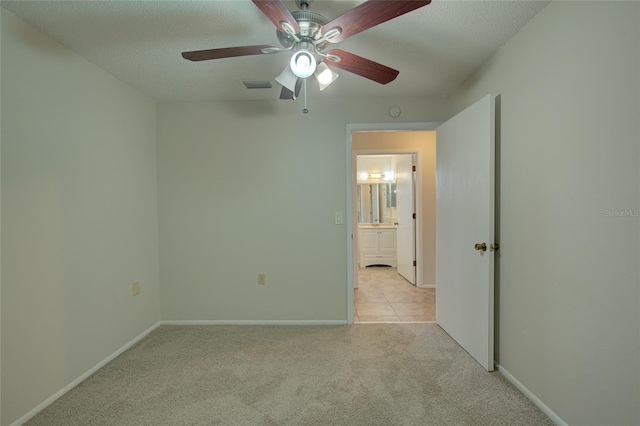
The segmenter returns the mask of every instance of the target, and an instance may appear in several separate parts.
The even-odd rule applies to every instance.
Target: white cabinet
[[[360,254],[359,257],[359,263],[360,267],[365,267],[371,265],[386,265],[396,267],[397,263],[396,252],[397,248],[396,239],[396,228],[368,227],[360,227],[358,237]]]

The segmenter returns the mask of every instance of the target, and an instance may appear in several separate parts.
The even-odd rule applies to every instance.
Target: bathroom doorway
[[[435,309],[431,308],[430,312],[419,309],[418,303],[435,303],[435,131],[435,124],[426,123],[414,125],[405,123],[406,128],[390,131],[351,129],[349,133],[352,183],[350,194],[352,221],[348,222],[350,242],[348,252],[352,289],[362,287],[357,296],[352,290],[350,296],[350,318],[364,322],[369,320],[389,322],[414,321],[435,321]],[[415,166],[415,170],[410,170],[409,189],[415,192],[413,204],[409,209],[408,215],[416,214],[408,223],[413,242],[409,246],[411,272],[406,280],[398,272],[398,247],[394,247],[395,257],[389,254],[394,238],[389,235],[397,232],[402,220],[398,220],[398,193],[403,191],[399,185],[397,165],[407,158],[409,167]],[[371,166],[372,161],[387,158],[388,168]],[[369,184],[372,179],[380,179],[376,186],[357,186]],[[362,312],[357,311],[354,301],[361,304]],[[396,195],[395,206],[388,195]],[[364,171],[361,163],[369,164],[369,168]],[[400,243],[400,247],[407,248],[407,244]],[[362,257],[363,247],[367,255]],[[382,182],[386,176],[388,183]],[[380,263],[375,259],[384,259]]]
[[[413,285],[416,285],[416,195],[416,176],[417,154],[388,154],[356,155],[356,171],[357,181],[356,190],[357,222],[356,229],[356,257],[359,267],[367,267],[373,265],[386,265],[397,269],[398,273]]]

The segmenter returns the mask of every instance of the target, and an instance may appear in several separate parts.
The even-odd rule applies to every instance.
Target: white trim
[[[357,322],[354,322],[354,325],[363,324],[437,324],[437,322],[435,321],[404,321],[400,322],[396,321],[361,321]]]
[[[438,287],[434,284],[427,284],[425,285],[417,285],[417,287],[422,288],[432,288],[434,289]]]
[[[346,231],[347,245],[347,324],[354,324],[354,306],[353,293],[356,271],[354,267],[356,263],[354,245],[353,205],[354,201],[353,193],[354,177],[353,163],[352,140],[352,132],[382,131],[427,131],[434,130],[442,123],[438,122],[411,122],[407,123],[357,123],[347,124],[346,129],[346,197],[346,213],[345,220],[347,227]],[[417,223],[416,225],[417,242],[416,253],[422,253],[422,238],[419,236],[421,231]],[[422,279],[422,267],[421,262],[418,262],[416,274],[417,283],[420,283]],[[420,199],[416,199],[417,206]],[[418,169],[418,176],[420,173],[420,169]]]
[[[362,131],[366,132],[371,131],[422,131],[435,130],[443,122],[407,122],[401,123],[396,122],[394,123],[355,123],[347,124],[347,133],[350,137],[352,131]]]
[[[190,325],[344,325],[348,323],[344,320],[165,320],[160,322],[163,325],[183,326]]]
[[[357,125],[346,124],[346,184],[347,188],[346,193],[346,217],[345,215],[347,246],[347,284],[346,288],[347,294],[347,324],[354,324],[354,281],[354,275],[357,270],[354,266],[356,261],[354,253],[354,235],[353,216],[354,212],[353,205],[354,201],[353,188],[354,183],[353,179],[354,167],[354,160],[352,150],[352,133]]]
[[[29,420],[45,408],[51,404],[70,390],[85,380],[101,368],[137,343],[161,325],[161,322],[158,322],[127,343],[115,352],[100,362],[77,378],[50,397],[11,424],[10,426],[20,426]]]
[[[568,426],[566,422],[565,422],[545,404],[532,392],[527,388],[513,376],[503,367],[497,363],[496,364],[499,372],[531,401],[558,426]]]

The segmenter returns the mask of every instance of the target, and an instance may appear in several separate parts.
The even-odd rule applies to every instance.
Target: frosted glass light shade
[[[274,78],[278,83],[285,87],[290,91],[295,93],[295,88],[298,78],[292,71],[288,64],[278,77]]]
[[[318,63],[315,73],[315,75],[319,85],[320,90],[323,90],[331,84],[339,75],[331,70],[324,62]]]
[[[316,60],[314,56],[308,51],[304,50],[300,50],[295,52],[290,61],[290,66],[292,71],[297,77],[304,78],[310,77],[316,69]]]

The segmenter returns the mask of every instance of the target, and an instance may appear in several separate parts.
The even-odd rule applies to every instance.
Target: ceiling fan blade
[[[298,78],[295,85],[295,93],[290,90],[286,87],[282,86],[281,94],[280,95],[280,99],[287,100],[294,100],[298,98],[303,83],[303,79],[299,78]]]
[[[285,22],[291,25],[295,31],[296,34],[300,32],[300,28],[297,22],[291,13],[282,2],[281,0],[252,0],[253,2],[272,23],[282,32],[287,33],[287,31],[282,27],[281,22]]]
[[[335,19],[324,25],[321,32],[325,34],[332,29],[339,27],[341,31],[340,35],[330,38],[330,43],[335,43],[340,42],[351,36],[424,6],[430,4],[431,0],[368,0]]]
[[[295,98],[297,98],[298,97],[301,90],[302,85],[304,80],[300,78],[298,78],[298,79],[295,86]]]
[[[186,52],[182,53],[183,58],[192,61],[200,61],[216,59],[263,54],[262,49],[267,48],[271,48],[274,46],[266,45],[258,45],[254,46],[248,46],[224,48],[203,50]]]
[[[343,59],[339,62],[335,62],[328,59],[322,60],[329,66],[339,68],[366,78],[381,84],[387,84],[394,80],[398,76],[399,71],[361,57],[338,49],[334,49],[327,53],[331,55],[337,55]]]
[[[293,100],[294,98],[294,93],[286,87],[284,86],[282,86],[281,94],[280,95],[279,99],[284,100]]]

